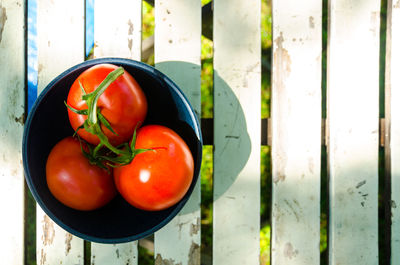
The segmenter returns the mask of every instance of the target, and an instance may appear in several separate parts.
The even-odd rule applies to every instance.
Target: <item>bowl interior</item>
[[[179,211],[188,199],[197,180],[200,169],[202,149],[201,133],[195,114],[184,96],[177,86],[163,74],[151,67],[142,63],[124,59],[109,58],[87,61],[68,70],[52,81],[39,96],[28,117],[24,133],[23,146],[23,161],[28,185],[36,200],[46,213],[59,225],[71,233],[87,240],[104,243],[120,243],[139,239],[153,233],[171,220]],[[64,104],[70,87],[79,74],[88,68],[98,63],[112,63],[121,66],[132,75],[141,86],[148,100],[148,113],[144,124],[157,124],[164,125],[176,131],[187,143],[192,153],[195,163],[195,172],[191,187],[183,199],[176,205],[163,211],[151,212],[139,210],[131,206],[119,195],[110,203],[104,207],[97,210],[85,212],[74,210],[63,205],[54,198],[47,187],[45,175],[45,169],[46,161],[52,147],[64,137],[72,135],[73,131],[69,122],[66,108]]]

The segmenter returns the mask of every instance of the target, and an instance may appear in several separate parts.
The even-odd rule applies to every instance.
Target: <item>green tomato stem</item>
[[[124,68],[119,67],[107,75],[107,76],[93,92],[86,94],[82,84],[79,82],[83,94],[82,99],[86,101],[88,108],[87,110],[77,110],[69,106],[65,103],[70,110],[78,114],[88,115],[88,117],[83,124],[78,128],[84,128],[86,131],[95,135],[99,138],[100,142],[95,148],[89,147],[89,152],[85,152],[82,148],[82,152],[90,159],[91,163],[97,164],[101,167],[105,167],[103,162],[108,160],[107,165],[112,166],[112,167],[125,165],[130,163],[136,155],[144,152],[154,150],[152,149],[135,149],[136,135],[136,127],[130,145],[127,143],[123,144],[120,148],[112,145],[102,130],[100,124],[102,124],[113,133],[117,134],[106,119],[100,112],[97,107],[98,100],[102,94],[108,87],[108,86],[124,73]],[[105,147],[116,155],[103,155],[99,152],[104,147]]]
[[[113,82],[120,76],[124,73],[124,69],[121,67],[119,67],[107,75],[107,76],[100,84],[96,89],[96,90],[88,94],[83,95],[82,99],[86,100],[86,102],[88,106],[89,113],[88,114],[88,121],[89,125],[92,125],[97,124],[97,103],[99,98],[102,94],[112,82]]]
[[[126,152],[115,147],[109,142],[107,136],[103,133],[99,124],[97,123],[96,123],[93,128],[94,130],[94,134],[99,137],[100,143],[94,148],[99,150],[103,145],[105,146],[113,152],[118,155],[122,155],[126,153]],[[100,144],[101,146],[98,148],[97,148]]]
[[[118,68],[109,73],[106,77],[94,91],[88,94],[84,94],[81,99],[85,100],[88,107],[88,117],[84,124],[85,129],[89,132],[95,135],[99,138],[100,142],[94,150],[93,155],[95,158],[97,153],[101,148],[101,147],[105,146],[117,155],[121,155],[125,153],[125,152],[115,147],[109,142],[107,137],[101,129],[98,117],[98,114],[100,117],[101,114],[97,112],[98,110],[97,106],[98,100],[103,93],[109,86],[113,82],[124,73],[124,69],[122,67],[118,67]],[[82,84],[80,84],[83,91],[84,91]]]
[[[99,143],[94,149],[92,153],[93,157],[96,157],[98,152],[99,152],[100,149],[104,146],[103,143]]]

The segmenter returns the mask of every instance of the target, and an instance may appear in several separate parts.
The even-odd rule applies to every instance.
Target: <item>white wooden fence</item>
[[[320,203],[321,127],[325,128],[325,138],[328,148],[329,202],[329,264],[379,264],[378,241],[378,151],[380,135],[384,132],[385,144],[386,180],[391,183],[391,221],[391,251],[391,264],[400,264],[400,103],[400,1],[388,0],[386,51],[385,121],[384,131],[379,128],[379,74],[380,0],[331,0],[328,5],[327,114],[326,126],[321,121],[322,0],[273,0],[273,29],[272,110],[272,152],[273,186],[272,219],[271,255],[272,264],[320,264]],[[260,19],[261,0],[214,0],[214,127],[213,264],[259,264],[260,174],[260,101],[261,72]],[[9,265],[24,264],[24,198],[25,191],[21,152],[26,86],[26,0],[0,0],[0,164],[0,263]],[[155,0],[155,66],[166,73],[183,89],[200,116],[200,66],[201,0]],[[39,0],[37,8],[38,78],[39,92],[53,78],[67,68],[84,60],[84,0]],[[139,60],[141,56],[141,0],[95,0],[95,57],[116,56]],[[200,189],[198,185],[186,207],[171,223],[155,234],[155,264],[200,264]],[[37,206],[37,264],[84,264],[84,242],[58,227]],[[140,264],[136,242],[117,245],[91,244],[91,264]]]

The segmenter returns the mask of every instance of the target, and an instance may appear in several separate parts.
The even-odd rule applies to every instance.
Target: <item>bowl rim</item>
[[[110,57],[105,57],[88,60],[75,65],[69,68],[54,78],[46,86],[37,97],[33,105],[28,114],[24,127],[22,143],[22,150],[23,166],[25,174],[25,179],[30,190],[35,200],[46,214],[58,225],[68,232],[85,240],[93,242],[110,244],[131,242],[145,237],[154,233],[170,222],[179,213],[189,200],[198,181],[201,166],[203,141],[199,120],[191,104],[179,86],[166,75],[154,67],[139,61],[124,58]],[[86,68],[103,63],[113,64],[122,66],[127,65],[137,68],[159,78],[170,86],[190,111],[189,113],[194,125],[194,131],[199,141],[198,146],[200,147],[198,151],[198,170],[194,172],[194,176],[192,181],[191,186],[185,195],[185,201],[180,201],[175,209],[164,219],[158,224],[143,232],[136,235],[121,237],[104,238],[85,234],[67,225],[53,214],[43,201],[36,190],[29,170],[27,148],[28,137],[32,121],[37,109],[52,87],[59,82],[66,76],[82,68]]]

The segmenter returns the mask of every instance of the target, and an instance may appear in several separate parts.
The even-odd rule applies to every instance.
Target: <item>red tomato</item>
[[[100,97],[97,104],[100,109],[101,114],[107,119],[116,134],[114,134],[104,126],[102,124],[102,130],[108,138],[111,144],[116,145],[129,141],[138,123],[142,124],[147,113],[147,101],[144,93],[139,85],[129,73],[125,71],[123,75],[117,78],[104,92]],[[67,100],[67,104],[76,109],[81,110],[88,108],[85,102],[82,98],[83,93],[78,82],[79,80],[87,93],[93,92],[106,77],[109,73],[118,68],[117,66],[109,64],[98,64],[84,71],[75,81],[70,89]],[[68,109],[69,120],[74,130],[81,126],[87,118],[87,116],[77,114]],[[98,137],[82,129],[77,132],[81,137],[90,143],[97,145],[99,141]]]
[[[130,164],[114,169],[114,177],[117,189],[121,194],[131,205],[144,210],[153,211],[165,209],[177,203],[185,194],[189,188],[193,179],[194,167],[194,163],[192,155],[187,145],[179,135],[172,130],[166,127],[158,125],[147,125],[138,130],[135,149],[155,149],[136,155]]]
[[[56,144],[51,151],[48,158],[46,166],[46,177],[48,186],[54,197],[66,206],[79,210],[93,210],[103,206],[113,199],[116,194],[116,190],[113,180],[112,173],[97,166],[91,165],[86,157],[82,153],[79,141],[71,137],[67,137]]]

